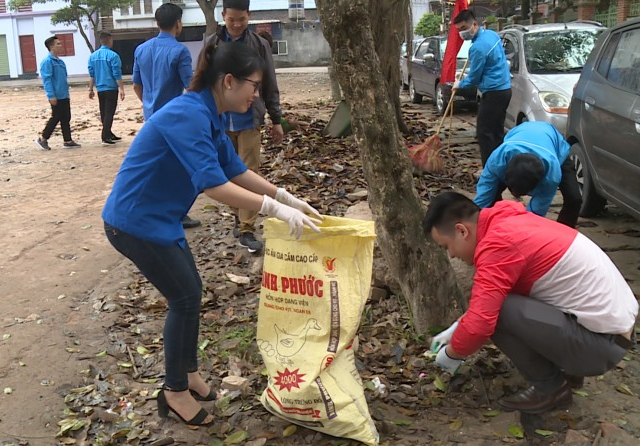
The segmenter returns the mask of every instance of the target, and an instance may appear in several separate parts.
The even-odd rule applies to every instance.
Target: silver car
[[[505,127],[511,128],[525,121],[541,121],[553,124],[563,135],[566,127],[568,109],[574,86],[578,80],[583,67],[600,34],[605,28],[595,23],[571,22],[566,23],[531,25],[510,25],[500,32],[509,64],[512,80],[512,97],[506,114]]]
[[[640,17],[613,27],[602,34],[584,67],[571,101],[566,137],[572,145],[571,156],[575,164],[583,200],[580,216],[592,217],[598,214],[609,200],[640,219]]]

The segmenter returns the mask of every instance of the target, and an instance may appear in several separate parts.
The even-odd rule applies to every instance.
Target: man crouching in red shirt
[[[437,352],[436,363],[450,373],[455,373],[465,357],[477,351],[489,338],[514,364],[532,386],[517,395],[503,398],[497,402],[504,410],[517,410],[528,413],[541,413],[570,405],[572,401],[571,387],[581,387],[583,377],[600,375],[613,368],[635,342],[634,326],[638,310],[638,303],[622,275],[606,254],[594,243],[576,230],[526,211],[522,204],[510,201],[497,202],[492,208],[480,209],[473,201],[458,193],[444,192],[432,200],[423,222],[424,231],[452,256],[476,267],[468,311],[448,329],[434,337],[431,348]]]

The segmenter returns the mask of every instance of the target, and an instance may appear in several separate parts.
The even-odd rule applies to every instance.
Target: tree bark
[[[380,67],[387,84],[389,99],[394,108],[395,118],[399,128],[404,134],[409,132],[402,115],[399,92],[400,84],[399,62],[400,58],[400,47],[404,40],[405,24],[409,18],[410,0],[386,0],[384,1],[368,1],[370,22],[376,50],[380,61]]]
[[[336,101],[340,101],[342,99],[342,95],[339,83],[337,78],[335,74],[335,71],[331,63],[328,68],[328,72],[330,80],[332,100]]]
[[[218,2],[218,0],[197,0],[197,4],[198,3],[205,17],[206,24],[205,33],[205,38],[213,34],[217,31],[217,23],[214,12]]]
[[[411,165],[400,135],[390,91],[374,44],[374,29],[371,25],[371,2],[367,0],[316,0],[324,34],[332,50],[333,64],[345,97],[351,108],[351,120],[356,140],[362,156],[364,176],[368,184],[369,202],[376,224],[379,245],[393,275],[397,278],[411,311],[415,330],[419,333],[426,333],[429,327],[451,322],[464,306],[452,267],[444,251],[422,232],[421,223],[424,214],[419,197],[414,187]],[[397,37],[387,31],[388,44],[379,39],[379,48],[397,47]],[[387,20],[385,16],[377,16],[376,20]]]
[[[76,18],[76,26],[92,54],[95,50],[94,46],[91,43],[89,38],[84,30],[82,22],[82,15],[78,14]],[[94,31],[94,36],[96,36],[96,31],[97,27],[92,19],[91,14],[87,12],[86,16],[91,25],[91,26]]]

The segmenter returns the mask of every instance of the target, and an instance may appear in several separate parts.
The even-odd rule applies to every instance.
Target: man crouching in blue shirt
[[[532,196],[526,209],[540,216],[545,216],[558,188],[563,196],[563,204],[557,221],[575,229],[581,206],[582,200],[574,165],[569,158],[570,146],[552,124],[541,122],[524,122],[508,132],[504,139],[504,143],[494,150],[487,161],[478,183],[475,203],[482,208],[490,207],[497,201],[504,188],[500,185],[504,183],[515,197],[526,195]]]

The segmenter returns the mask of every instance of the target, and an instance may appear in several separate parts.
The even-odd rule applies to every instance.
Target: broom
[[[439,136],[440,131],[448,114],[453,102],[456,90],[452,88],[451,96],[441,120],[434,134],[425,139],[423,143],[409,148],[410,156],[415,166],[428,173],[442,173],[444,170],[444,161],[441,156],[442,142]],[[464,76],[465,71],[468,65],[468,60],[467,58],[461,72],[460,79]]]

